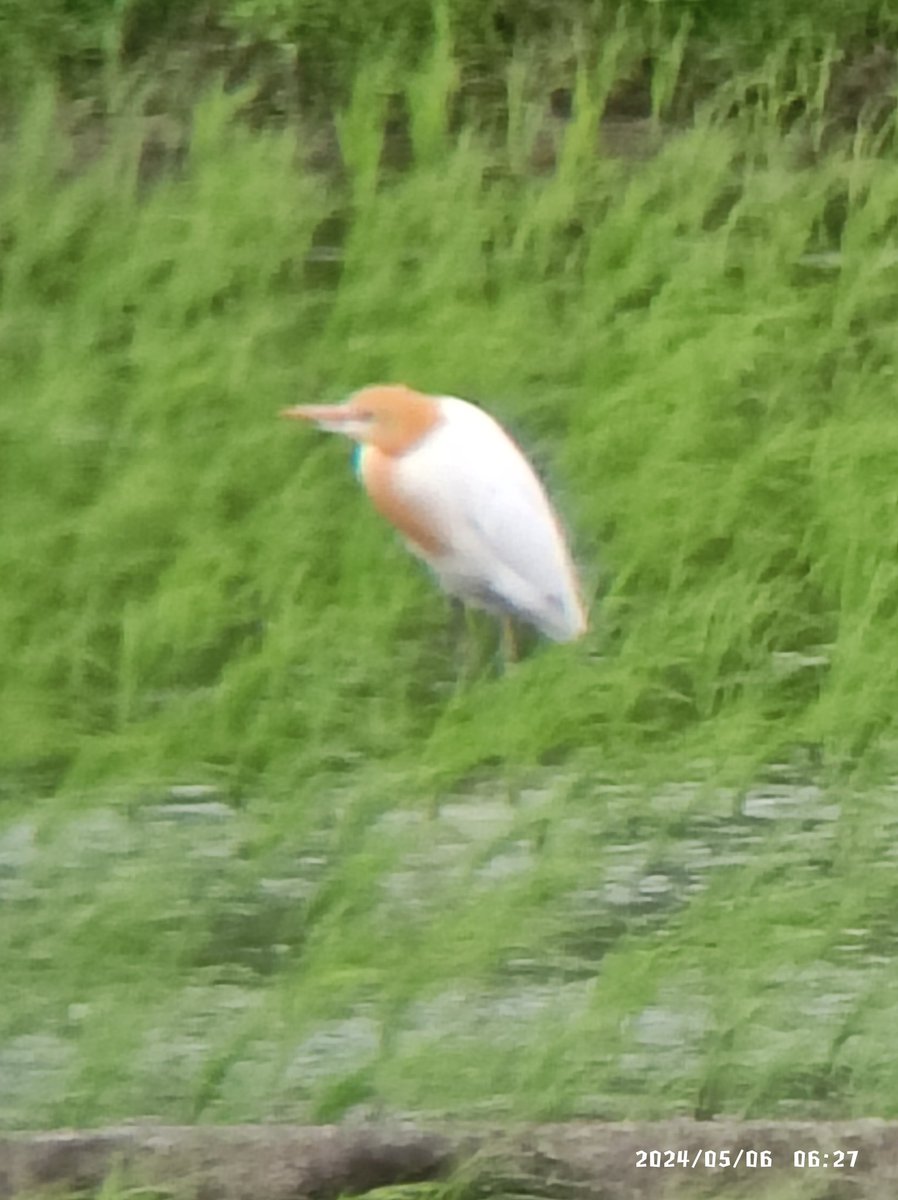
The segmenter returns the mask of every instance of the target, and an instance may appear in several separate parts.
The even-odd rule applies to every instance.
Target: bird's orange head
[[[369,444],[389,455],[400,455],[409,450],[442,420],[438,400],[404,385],[372,385],[354,393],[343,405],[299,405],[283,410],[282,416],[313,421],[322,429],[343,434],[365,444]]]

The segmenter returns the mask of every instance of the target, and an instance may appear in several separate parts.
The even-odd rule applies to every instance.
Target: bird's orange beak
[[[312,421],[323,431],[341,434],[360,441],[368,440],[372,424],[371,413],[361,413],[351,402],[339,405],[301,405],[282,410],[281,415],[288,418]]]
[[[353,414],[346,406],[338,405],[298,405],[281,410],[280,416],[287,418],[306,420],[317,422],[337,422],[351,418]]]

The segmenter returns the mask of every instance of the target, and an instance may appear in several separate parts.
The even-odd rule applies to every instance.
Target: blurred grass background
[[[172,1119],[333,1118],[353,1109],[556,1116],[738,1112],[825,1115],[895,1112],[893,807],[898,543],[895,406],[898,182],[887,48],[843,57],[880,20],[875,5],[782,15],[781,6],[639,8],[520,6],[510,27],[500,6],[413,10],[390,47],[371,46],[368,8],[238,4],[215,10],[215,28],[266,53],[258,76],[249,53],[236,79],[183,49],[210,11],[174,5],[19,10],[0,4],[0,52],[23,83],[8,103],[0,191],[1,786],[0,885],[9,915],[0,928],[0,1124],[85,1123],[152,1112]],[[344,446],[278,423],[277,410],[298,400],[332,399],[379,379],[480,400],[532,451],[566,517],[593,601],[593,631],[581,645],[541,648],[512,672],[457,691],[444,600],[363,501]],[[611,151],[611,124],[637,97],[625,152]],[[305,67],[339,62],[325,87]],[[852,85],[857,61],[881,68]]]

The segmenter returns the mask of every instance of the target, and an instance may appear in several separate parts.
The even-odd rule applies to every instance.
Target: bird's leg
[[[490,670],[490,663],[495,652],[495,669],[499,675],[503,674],[508,665],[519,660],[521,648],[517,628],[512,617],[504,615],[498,618],[500,634],[498,645],[493,653],[488,642],[484,647],[484,629],[475,611],[456,597],[450,597],[451,627],[455,649],[456,675],[459,686],[476,679],[484,669]]]
[[[519,648],[516,631],[512,617],[505,615],[500,618],[500,647],[499,664],[500,674],[509,664],[519,661]]]
[[[500,638],[497,666],[500,677],[520,658],[520,649],[516,626],[512,617],[506,614],[499,618]],[[508,802],[513,808],[517,807],[520,796],[520,767],[511,759],[504,756],[504,775]]]
[[[450,597],[450,624],[454,650],[456,689],[460,689],[476,675],[477,660],[474,628],[470,611],[463,601],[456,597]]]
[[[462,601],[458,598],[454,596],[449,596],[450,616],[450,631],[455,649],[457,649],[464,631],[465,623],[465,607]]]

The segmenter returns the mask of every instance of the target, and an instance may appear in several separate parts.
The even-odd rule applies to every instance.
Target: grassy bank
[[[893,934],[881,916],[894,906],[891,793],[850,791],[843,767],[888,771],[898,688],[890,654],[898,609],[893,232],[898,170],[886,154],[894,126],[849,135],[823,117],[827,64],[783,44],[754,76],[732,80],[683,127],[656,126],[658,153],[642,162],[607,155],[594,135],[612,70],[584,71],[551,174],[531,169],[540,113],[528,107],[524,63],[512,71],[507,131],[445,130],[455,71],[445,45],[407,79],[412,165],[380,170],[388,70],[363,70],[337,127],[345,173],[306,170],[294,131],[252,131],[233,117],[243,98],[211,88],[192,114],[189,143],[175,170],[147,175],[143,120],[123,105],[99,155],[65,139],[52,89],[34,90],[0,181],[3,538],[0,542],[4,834],[0,1062],[6,1078],[2,1124],[86,1123],[143,1112],[179,1119],[333,1118],[353,1109],[532,1116],[895,1112]],[[535,455],[567,517],[593,602],[594,630],[581,645],[542,648],[512,672],[457,692],[443,601],[359,496],[344,447],[277,422],[280,407],[389,378],[483,401]],[[821,765],[828,792],[802,781],[808,760]],[[763,785],[738,791],[765,763],[779,764]],[[654,90],[659,115],[672,93],[674,72]],[[637,53],[623,29],[606,54]]]
[[[837,759],[889,734],[897,690],[888,655],[895,610],[891,308],[895,266],[889,240],[898,176],[873,150],[892,136],[890,125],[818,156],[820,82],[808,77],[808,115],[780,134],[789,94],[757,100],[755,79],[732,85],[687,128],[658,130],[659,153],[642,163],[604,156],[594,134],[609,75],[580,79],[576,120],[560,131],[557,170],[537,176],[529,167],[537,114],[513,95],[506,141],[444,128],[452,62],[439,54],[409,83],[413,167],[378,179],[385,86],[377,72],[364,73],[337,130],[348,174],[342,180],[301,169],[293,132],[251,132],[233,119],[241,99],[212,91],[194,113],[186,163],[141,183],[144,123],[123,112],[107,150],[86,166],[60,134],[51,92],[35,94],[3,183],[4,504],[2,654],[8,667],[1,743],[5,764],[103,779],[113,767],[257,769],[294,759],[297,744],[321,767],[434,750],[455,773],[496,756],[537,761],[582,746],[637,749],[645,740],[719,737],[731,753],[764,755],[800,740]],[[539,652],[517,673],[453,699],[443,603],[358,496],[342,446],[282,426],[277,409],[299,398],[337,397],[365,381],[394,378],[483,401],[539,459],[569,521],[593,602],[595,631],[583,646]],[[767,67],[775,89],[786,54]]]

